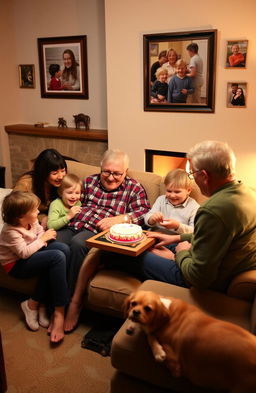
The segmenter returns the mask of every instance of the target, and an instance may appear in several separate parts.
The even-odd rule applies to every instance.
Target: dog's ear
[[[123,307],[124,316],[127,317],[128,312],[130,307],[130,303],[133,296],[133,293],[131,294],[124,300]]]

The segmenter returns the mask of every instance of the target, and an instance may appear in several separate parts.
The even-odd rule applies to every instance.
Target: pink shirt
[[[30,229],[26,229],[20,226],[15,227],[4,223],[0,236],[0,262],[7,273],[10,271],[15,264],[17,260],[29,258],[33,254],[43,247],[46,244],[39,238],[43,235],[44,231],[43,227],[38,223],[33,224]]]

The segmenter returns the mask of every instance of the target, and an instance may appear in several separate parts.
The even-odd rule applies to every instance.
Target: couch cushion
[[[13,189],[4,188],[0,188],[0,206],[2,206],[2,202],[5,196],[9,194],[12,190]],[[0,210],[0,231],[1,231],[3,224],[2,215]]]
[[[104,270],[99,271],[94,277],[91,281],[88,287],[88,292],[87,296],[86,307],[87,307],[96,311],[104,313],[122,318],[125,318],[123,311],[123,304],[125,299],[129,294],[137,289],[141,283],[139,280],[129,275],[128,273],[114,270]]]
[[[146,381],[164,388],[172,388],[175,390],[189,392],[198,391],[183,378],[179,379],[173,378],[164,365],[157,363],[154,359],[149,346],[147,342],[146,335],[138,328],[132,336],[126,335],[126,330],[130,321],[126,321],[115,336],[112,343],[111,357],[112,365],[121,372]],[[210,291],[196,290],[195,288],[189,289],[151,280],[147,280],[138,288],[144,290],[151,290],[164,296],[170,296],[180,298],[191,304],[196,305],[207,313],[221,319],[233,322],[249,330],[250,330],[250,316],[251,304],[242,300],[231,298],[223,294]]]
[[[160,194],[160,184],[162,179],[161,176],[155,174],[150,172],[145,172],[132,170],[128,170],[128,176],[135,179],[136,180],[140,183],[142,184],[146,191],[149,201],[151,205],[152,206],[156,199]]]

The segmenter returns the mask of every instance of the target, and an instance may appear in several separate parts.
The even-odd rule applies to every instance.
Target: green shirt
[[[60,229],[66,225],[68,224],[69,220],[67,219],[67,215],[69,211],[69,209],[65,207],[61,199],[59,197],[52,202],[51,202],[48,213],[48,218],[47,225],[49,229],[52,228],[56,230]],[[81,202],[77,201],[75,205],[76,206],[81,206]]]
[[[234,276],[244,271],[252,269],[256,269],[256,193],[242,184],[243,183],[231,182],[226,184],[216,191],[198,210],[195,220],[194,234],[191,237],[192,246],[190,250],[177,253],[176,257],[176,261],[182,272],[184,279],[193,286],[200,288],[209,288],[224,292]],[[182,241],[189,240],[189,235],[184,234],[180,236]]]

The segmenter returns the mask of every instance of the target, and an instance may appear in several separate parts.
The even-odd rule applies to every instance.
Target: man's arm
[[[176,263],[180,268],[185,279],[192,285],[199,288],[209,288],[216,279],[220,265],[230,245],[232,238],[229,231],[226,230],[225,223],[218,217],[211,214],[206,210],[200,208],[198,212],[194,232],[192,246],[191,250],[182,250],[176,254]],[[185,240],[185,235],[181,235],[181,240]]]

